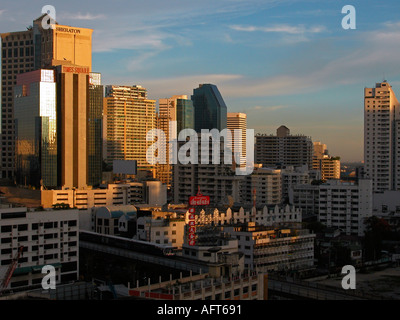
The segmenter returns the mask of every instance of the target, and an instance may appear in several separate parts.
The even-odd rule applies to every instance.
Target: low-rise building
[[[237,238],[239,242],[239,251],[243,251],[245,259],[244,264],[245,269],[258,270],[263,272],[274,271],[286,271],[290,270],[301,271],[312,269],[314,266],[314,241],[315,235],[304,229],[279,229],[256,225],[253,221],[243,225],[229,226],[224,227],[224,231],[228,232],[232,236]]]
[[[267,300],[267,282],[268,276],[262,273],[250,272],[242,273],[232,276],[213,277],[208,273],[193,275],[176,279],[171,279],[167,281],[129,288],[129,295],[135,297],[143,299],[160,300]]]
[[[175,212],[165,211],[152,211],[151,216],[142,216],[137,219],[137,224],[136,239],[161,244],[168,244],[181,250],[184,239],[185,216]]]
[[[163,205],[167,202],[166,197],[166,186],[159,181],[145,181],[143,182],[128,182],[113,184],[109,184],[105,187],[93,189],[74,189],[52,190],[41,190],[41,203],[44,208],[51,208],[55,204],[68,204],[71,208],[85,209],[102,206],[129,205],[141,204],[158,205]]]
[[[56,274],[56,284],[77,280],[79,273],[79,221],[78,210],[59,210],[37,211],[29,211],[25,208],[14,208],[0,209],[0,281],[3,281],[7,275],[7,271],[16,256],[19,249],[22,248],[22,254],[18,260],[16,267],[11,279],[6,288],[14,290],[36,286],[40,286],[44,275],[40,272],[45,265],[51,265],[55,268]]]

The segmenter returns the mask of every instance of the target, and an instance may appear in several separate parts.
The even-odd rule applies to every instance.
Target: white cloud
[[[80,12],[76,13],[65,13],[60,16],[59,18],[61,22],[61,19],[72,20],[84,20],[91,21],[95,20],[104,19],[107,17],[103,14],[94,15],[89,13],[83,14]]]
[[[251,112],[255,111],[259,112],[260,111],[274,111],[284,109],[288,107],[285,105],[281,105],[267,106],[263,106],[257,105],[246,109],[247,112]]]
[[[230,26],[230,28],[237,31],[250,32],[256,32],[256,31],[268,33],[283,33],[293,34],[316,33],[320,33],[325,31],[325,26],[315,26],[307,28],[303,25],[299,25],[295,26],[286,24],[279,24],[281,25],[276,25],[268,27],[248,26],[234,25]]]

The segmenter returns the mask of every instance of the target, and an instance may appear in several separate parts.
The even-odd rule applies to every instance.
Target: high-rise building
[[[36,187],[42,186],[46,188],[58,186],[58,181],[57,158],[58,160],[56,93],[56,81],[55,70],[41,69],[30,72],[17,75],[17,84],[14,88],[14,104],[16,156],[16,172],[15,176],[17,184],[22,185]]]
[[[103,111],[104,90],[101,84],[101,73],[90,73],[89,86],[89,95],[88,118],[88,133],[87,137],[88,153],[88,185],[93,186],[97,186],[102,183],[102,171],[103,159],[102,155],[103,151],[102,127]]]
[[[167,160],[165,164],[156,164],[156,178],[164,183],[169,187],[171,186],[172,173],[169,158],[170,146],[168,142],[177,139],[177,135],[184,129],[194,129],[194,110],[192,101],[187,99],[187,95],[175,95],[170,98],[164,99],[159,99],[159,112],[157,116],[157,122],[156,126],[164,132],[166,139],[166,147],[158,152],[163,153],[162,158]],[[176,127],[171,128],[171,122],[176,122]]]
[[[293,186],[289,192],[290,203],[302,210],[303,216],[312,215],[316,215],[319,221],[327,227],[340,229],[347,235],[364,236],[365,228],[365,219],[371,216],[373,208],[372,195],[372,181],[369,179],[359,179],[357,183],[343,182],[339,180],[329,180],[325,183],[321,184],[306,184]]]
[[[181,130],[189,128],[194,129],[194,113],[193,102],[188,99],[187,95],[175,95],[170,98],[164,99],[159,99],[159,116],[165,116],[171,121],[177,121],[177,135]],[[167,135],[168,131],[166,128],[159,128],[164,130]]]
[[[241,145],[240,159],[238,164],[244,164],[246,161],[246,141],[247,119],[247,115],[244,113],[227,113],[227,128],[231,131],[232,139],[232,149],[236,153],[237,151],[235,147],[237,145]],[[240,137],[235,134],[235,130],[241,130]],[[241,142],[240,140],[241,137]]]
[[[6,33],[1,34],[2,50],[2,81],[1,88],[2,94],[1,107],[2,123],[1,164],[1,178],[13,179],[15,170],[14,115],[14,103],[13,88],[16,84],[17,74],[33,71],[33,70],[43,68],[47,69],[52,67],[65,64],[85,66],[91,71],[92,58],[91,55],[91,39],[93,30],[60,25],[57,23],[48,28],[42,28],[42,22],[44,15],[33,21],[33,26],[26,31]]]
[[[156,127],[156,118],[155,107],[156,101],[147,98],[147,90],[140,86],[122,86],[110,85],[105,87],[104,115],[103,119],[105,128],[106,155],[105,160],[109,165],[113,165],[113,160],[136,160],[138,170],[154,170],[154,165],[148,162],[146,158],[147,149],[155,142],[151,141],[146,141],[146,136],[148,132]]]
[[[326,145],[318,141],[314,143],[313,169],[321,172],[321,180],[336,179],[340,179],[340,157],[331,157],[327,149]]]
[[[255,162],[261,164],[265,167],[288,166],[300,166],[307,165],[310,170],[312,169],[313,144],[311,138],[304,135],[291,135],[289,130],[286,126],[282,126],[277,129],[277,135],[258,134],[255,136],[256,140],[255,145]]]
[[[2,69],[1,98],[1,118],[2,122],[1,139],[1,178],[12,180],[14,176],[15,165],[14,116],[14,99],[13,88],[16,84],[16,78],[18,74],[28,72],[34,70],[34,51],[33,34],[31,30],[1,34],[2,59],[1,62]]]
[[[202,129],[217,129],[220,131],[227,128],[227,107],[216,85],[210,84],[200,84],[199,87],[193,90],[193,95],[190,97],[193,102],[195,117],[195,130],[200,133]]]
[[[400,190],[400,104],[396,97],[392,88],[388,82],[376,83],[375,88],[364,88],[364,167],[366,176],[372,179],[373,187],[374,192],[383,192],[389,190]]]
[[[209,141],[207,150],[207,142],[203,147],[203,141],[198,137],[197,146],[197,163],[190,163],[185,164],[180,161],[176,164],[172,165],[173,176],[172,177],[173,203],[187,203],[190,196],[195,196],[199,191],[206,196],[210,196],[210,204],[215,206],[229,204],[229,196],[235,201],[239,201],[240,184],[243,180],[245,176],[235,175],[235,171],[231,164],[224,163],[224,146],[222,141]],[[212,164],[212,158],[216,149],[220,149],[218,154],[221,164]],[[186,142],[178,141],[179,151]],[[190,149],[190,154],[194,151]],[[219,143],[219,148],[216,147]]]

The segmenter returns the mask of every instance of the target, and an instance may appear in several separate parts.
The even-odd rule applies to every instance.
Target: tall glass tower
[[[23,74],[17,76],[17,84],[14,88],[14,109],[16,140],[16,180],[17,184],[35,187],[42,186],[46,188],[57,186],[57,155],[58,157],[57,136],[56,87],[55,70],[50,70],[41,69]]]
[[[101,84],[101,73],[90,73],[89,78],[89,97],[88,120],[88,132],[87,136],[88,148],[88,185],[93,186],[98,186],[102,181],[102,164],[103,160],[102,156],[103,148],[102,126],[104,90]]]
[[[193,104],[195,115],[195,128],[194,128],[197,132],[201,132],[201,129],[217,129],[220,131],[227,128],[227,108],[225,103],[218,89],[215,85],[211,84],[200,84],[198,88],[194,89],[193,94],[191,97]]]

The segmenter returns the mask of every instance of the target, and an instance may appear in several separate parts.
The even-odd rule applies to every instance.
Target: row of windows
[[[28,231],[28,224],[20,224],[18,225],[9,225],[1,226],[1,233],[11,232],[15,228],[18,232],[23,231]],[[31,230],[38,230],[40,226],[46,229],[58,228],[58,222],[45,222],[43,223],[33,223],[31,226]],[[61,221],[60,223],[60,227],[63,227],[65,224],[69,227],[73,227],[77,226],[77,221],[75,220],[70,220],[65,222]]]
[[[33,48],[31,47],[24,47],[26,48],[21,48],[7,49],[9,50],[3,49],[2,52],[2,57],[3,59],[8,58],[8,59],[12,58],[31,57],[32,54],[33,56]],[[12,61],[7,61],[10,62]]]
[[[18,241],[19,242],[24,242],[29,241],[29,237],[27,236],[19,236],[21,237],[17,237],[11,238],[12,237],[5,238],[1,238],[1,242],[0,243],[3,244],[11,243],[13,239]],[[43,237],[43,239],[57,239],[58,237],[58,233],[49,233],[45,234],[37,235],[32,235],[31,238],[32,241],[35,241],[39,239],[39,235],[41,237]],[[77,236],[77,232],[73,231],[72,232],[68,232],[68,237],[73,237]]]
[[[25,41],[21,41],[7,42],[3,42],[2,45],[3,48],[15,46],[33,45],[33,40],[27,40]],[[23,35],[23,38],[26,39],[26,35]],[[13,35],[12,38],[14,37]],[[18,37],[19,39],[19,36]]]

